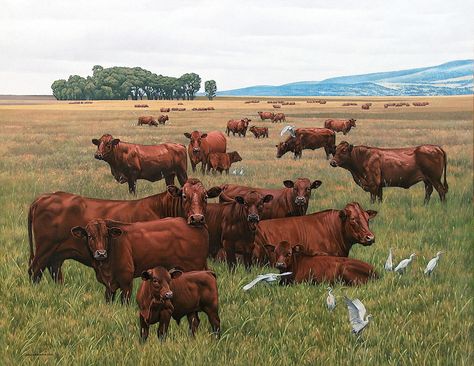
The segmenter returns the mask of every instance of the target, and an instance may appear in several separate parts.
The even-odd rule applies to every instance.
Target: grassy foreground
[[[145,111],[133,108],[134,102],[95,102],[89,106],[54,102],[19,105],[0,105],[0,243],[1,247],[0,268],[0,364],[83,364],[94,365],[127,364],[202,365],[207,364],[264,365],[313,364],[403,365],[407,364],[446,365],[472,364],[473,324],[473,163],[472,97],[422,98],[431,102],[430,107],[386,109],[382,105],[390,99],[365,98],[375,104],[369,112],[356,107],[342,107],[343,98],[331,98],[326,105],[310,104],[298,100],[295,106],[283,106],[289,123],[298,126],[322,126],[326,117],[357,117],[357,127],[346,136],[338,135],[336,140],[376,146],[409,146],[427,143],[440,144],[448,152],[448,205],[442,206],[435,191],[429,206],[423,206],[424,189],[422,183],[408,190],[385,189],[384,203],[369,205],[369,195],[356,186],[347,170],[329,167],[322,150],[304,152],[301,161],[295,161],[288,155],[279,160],[274,157],[281,127],[256,121],[257,110],[270,110],[268,103],[244,104],[243,100],[227,100],[184,102],[186,108],[213,105],[217,110],[206,112],[170,112],[170,125],[153,128],[135,126],[138,115],[159,114],[159,107],[177,106],[177,102],[146,102],[152,107]],[[160,344],[153,332],[145,346],[138,342],[137,305],[104,304],[102,285],[96,282],[93,270],[70,260],[64,264],[65,285],[54,285],[47,273],[39,285],[30,284],[27,274],[28,249],[26,219],[29,204],[38,194],[61,190],[93,197],[130,199],[125,185],[121,186],[114,181],[106,164],[92,159],[95,149],[90,140],[107,132],[125,141],[139,143],[186,142],[183,131],[224,129],[227,119],[245,116],[252,118],[258,126],[270,126],[270,139],[232,138],[228,139],[228,151],[238,150],[243,158],[244,176],[208,176],[201,178],[207,187],[228,182],[258,186],[281,187],[283,180],[305,176],[323,181],[321,188],[314,192],[308,212],[341,207],[354,200],[380,212],[372,224],[377,243],[370,247],[356,246],[350,255],[374,264],[382,275],[380,280],[358,288],[335,287],[338,307],[332,314],[325,309],[326,286],[299,285],[291,287],[259,286],[244,294],[241,287],[256,275],[271,269],[255,268],[248,274],[241,267],[231,276],[223,263],[209,263],[218,274],[222,336],[217,342],[208,333],[209,325],[204,315],[196,340],[188,337],[186,320],[179,326],[172,322],[168,339]],[[347,311],[342,298],[343,294],[360,298],[374,318],[361,339],[350,334]],[[393,248],[396,262],[414,252],[418,255],[404,277],[382,271],[389,246]],[[138,197],[164,191],[164,181],[153,183],[138,181]],[[421,271],[438,250],[446,251],[432,277],[426,278]]]

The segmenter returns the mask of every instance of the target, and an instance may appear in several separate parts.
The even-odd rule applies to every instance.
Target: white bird
[[[243,167],[242,167],[239,172],[239,175],[243,176],[244,175],[244,171]]]
[[[326,301],[328,309],[328,310],[333,311],[336,306],[336,299],[334,295],[332,293],[333,289],[330,287],[327,288],[329,291]]]
[[[237,175],[237,169],[235,168],[231,173],[231,174],[236,175]]]
[[[283,273],[271,273],[260,275],[259,275],[252,281],[243,287],[243,290],[246,291],[250,289],[255,286],[258,282],[264,281],[268,283],[272,283],[279,280],[280,278],[281,277],[290,275],[293,272],[285,272]]]
[[[407,267],[412,261],[413,259],[416,255],[415,253],[412,253],[408,259],[405,259],[400,262],[396,267],[394,271],[398,273],[403,273]]]
[[[352,332],[358,335],[368,325],[369,321],[372,317],[370,314],[366,316],[366,309],[362,302],[358,299],[351,300],[345,296],[345,300],[348,308],[349,314],[349,319],[352,326]]]
[[[440,258],[440,255],[444,252],[438,251],[440,252],[437,252],[436,256],[429,261],[426,268],[425,267],[424,273],[430,275],[433,271],[437,265],[438,262]]]
[[[295,128],[295,126],[286,125],[282,130],[280,134],[282,136],[287,132],[289,132],[292,137],[296,137]]]
[[[392,252],[392,248],[389,249],[389,254],[384,267],[386,271],[393,271],[393,267]]]

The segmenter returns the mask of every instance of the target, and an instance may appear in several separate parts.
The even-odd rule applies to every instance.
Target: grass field
[[[16,103],[0,99],[0,208],[0,277],[0,364],[82,364],[95,365],[128,364],[201,365],[207,364],[250,365],[326,364],[389,365],[467,365],[473,362],[473,155],[473,96],[420,99],[432,103],[427,107],[383,108],[383,103],[394,100],[413,101],[417,98],[329,98],[327,105],[309,104],[295,97],[296,106],[282,106],[289,123],[299,127],[322,126],[326,117],[357,117],[357,127],[346,136],[338,135],[337,141],[347,140],[354,144],[391,147],[410,146],[428,143],[442,145],[448,156],[448,203],[443,207],[435,191],[429,206],[423,206],[424,190],[423,183],[409,189],[384,189],[384,203],[369,205],[369,195],[354,183],[348,171],[330,167],[322,150],[304,152],[301,161],[294,161],[289,154],[276,160],[275,149],[281,127],[256,120],[257,110],[273,110],[268,103],[244,104],[244,100],[226,99],[184,102],[187,112],[169,112],[171,124],[155,128],[136,126],[137,116],[145,114],[159,114],[159,107],[177,107],[177,101],[151,101],[147,110],[133,108],[134,102],[95,102],[89,105],[73,105],[48,101]],[[246,116],[252,118],[256,124],[270,126],[270,139],[256,140],[250,134],[246,138],[230,137],[227,150],[238,150],[243,158],[244,176],[206,176],[201,179],[207,187],[228,182],[263,187],[281,187],[283,180],[303,176],[323,181],[323,186],[314,192],[308,212],[341,207],[353,200],[380,212],[371,225],[377,241],[372,247],[354,246],[351,256],[374,264],[382,275],[382,279],[359,288],[335,287],[338,307],[332,314],[325,309],[326,286],[299,285],[291,287],[261,286],[245,293],[240,288],[256,275],[270,269],[255,268],[248,274],[240,265],[234,275],[228,274],[225,264],[209,263],[218,275],[222,337],[215,341],[208,333],[209,325],[204,315],[196,340],[188,338],[186,320],[179,326],[172,322],[168,339],[163,343],[158,342],[153,332],[145,345],[139,344],[137,308],[135,302],[128,306],[104,304],[102,285],[96,282],[93,270],[70,260],[63,267],[65,282],[63,286],[55,285],[46,273],[40,285],[32,285],[28,278],[27,210],[33,199],[41,193],[61,190],[92,197],[130,199],[126,186],[115,182],[106,163],[93,159],[95,149],[90,140],[107,133],[129,142],[152,144],[170,141],[188,143],[182,132],[194,130],[224,130],[227,120]],[[342,297],[359,297],[374,317],[360,340],[350,333],[347,311]],[[396,262],[416,251],[417,257],[405,276],[382,272],[389,246],[393,248]],[[142,197],[164,191],[164,181],[153,183],[138,181],[138,196]],[[433,276],[425,277],[421,271],[438,250],[446,251]],[[363,111],[359,107],[340,107],[346,100],[370,101],[374,103],[370,111]],[[190,108],[213,105],[216,111],[192,112]]]

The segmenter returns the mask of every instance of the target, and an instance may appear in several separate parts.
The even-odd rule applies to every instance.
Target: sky
[[[454,0],[344,1],[256,0],[222,1],[175,1],[69,0],[0,0],[0,94],[50,94],[52,81],[74,74],[90,76],[92,67],[97,64],[104,66],[139,66],[158,74],[178,77],[187,72],[197,72],[203,80],[215,79],[219,91],[254,85],[278,85],[296,81],[321,80],[331,77],[430,66],[454,60],[474,58],[474,0]]]

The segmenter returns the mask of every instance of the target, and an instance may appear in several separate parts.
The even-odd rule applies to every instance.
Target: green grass
[[[473,124],[464,111],[473,107],[450,111],[410,112],[359,116],[357,127],[346,136],[338,135],[337,140],[377,146],[407,146],[428,143],[441,144],[448,153],[448,204],[442,206],[435,191],[429,206],[423,206],[424,189],[421,183],[409,190],[385,189],[383,204],[369,205],[369,195],[356,186],[347,170],[329,167],[322,150],[303,152],[303,159],[294,162],[289,154],[279,160],[274,157],[281,126],[258,122],[270,126],[270,140],[229,138],[228,150],[238,150],[244,159],[238,166],[245,166],[246,176],[206,176],[201,179],[207,187],[228,182],[257,186],[280,187],[283,180],[303,176],[324,181],[322,187],[314,192],[308,212],[341,207],[354,200],[380,212],[371,225],[376,236],[376,243],[370,247],[355,246],[350,255],[373,264],[382,275],[380,280],[358,288],[335,287],[338,307],[332,314],[325,309],[326,285],[301,285],[286,287],[261,285],[244,294],[241,287],[256,275],[271,269],[254,268],[247,274],[240,265],[234,275],[228,274],[225,264],[209,262],[218,275],[222,337],[216,341],[208,333],[209,325],[204,315],[196,340],[188,337],[186,320],[179,327],[173,321],[168,339],[163,343],[157,341],[154,326],[147,344],[141,345],[138,340],[137,305],[104,304],[103,286],[96,282],[93,270],[70,260],[64,264],[65,285],[54,285],[47,273],[39,285],[31,285],[27,275],[28,252],[26,215],[30,202],[41,193],[62,190],[93,197],[129,199],[126,187],[115,183],[106,164],[93,159],[94,147],[89,140],[107,132],[128,142],[155,143],[170,141],[186,143],[183,131],[223,129],[228,119],[243,116],[255,117],[257,110],[266,109],[267,105],[243,105],[243,101],[223,101],[214,112],[188,112],[170,113],[171,125],[157,128],[135,126],[137,115],[151,112],[114,109],[120,102],[99,110],[22,108],[0,110],[0,208],[0,295],[0,364],[133,364],[196,365],[208,364],[263,365],[312,364],[403,365],[407,364],[448,365],[472,364],[473,320],[472,276],[473,214]],[[350,333],[347,311],[342,298],[344,294],[361,299],[374,319],[359,340]],[[299,126],[323,126],[323,117],[314,105],[285,109],[289,123]],[[389,247],[393,248],[396,262],[414,252],[418,255],[404,277],[382,271]],[[164,182],[151,183],[139,180],[138,193],[140,197],[164,191]],[[422,272],[427,262],[439,250],[446,251],[432,277],[425,277]],[[340,101],[326,114],[338,117]]]

